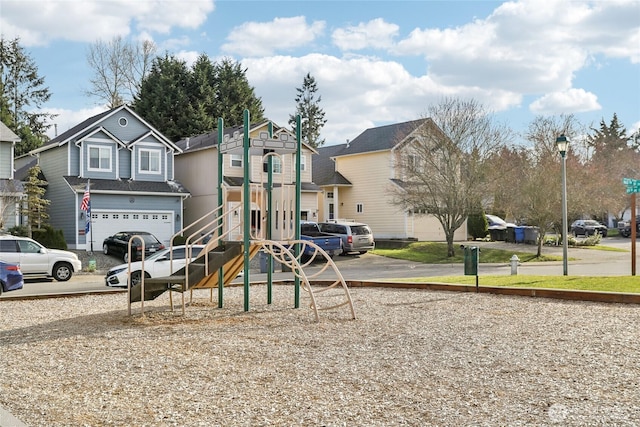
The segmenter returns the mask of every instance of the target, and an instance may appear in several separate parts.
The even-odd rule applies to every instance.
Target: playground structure
[[[144,274],[144,257],[142,261],[142,272],[139,283],[132,285],[131,273],[128,282],[128,312],[131,316],[131,303],[140,302],[141,314],[144,315],[144,300],[152,300],[169,291],[170,307],[174,311],[173,292],[182,293],[182,313],[185,314],[185,293],[198,289],[210,289],[213,302],[213,288],[218,288],[218,307],[222,309],[224,302],[224,287],[229,285],[243,272],[244,311],[249,311],[250,279],[250,262],[255,255],[261,252],[266,256],[267,272],[267,304],[272,304],[273,263],[277,262],[292,273],[294,281],[294,308],[300,308],[300,288],[308,293],[316,321],[319,321],[319,311],[348,306],[352,320],[357,318],[349,290],[342,275],[329,254],[313,243],[300,237],[300,197],[301,191],[300,158],[301,147],[300,116],[296,118],[297,128],[295,141],[285,133],[274,139],[270,122],[268,133],[261,133],[258,138],[249,138],[249,111],[244,111],[244,134],[225,135],[223,119],[218,120],[218,206],[208,213],[172,236],[169,247],[173,249],[175,240],[180,236],[185,242],[185,266],[167,277],[150,278]],[[243,154],[243,181],[240,201],[233,204],[223,198],[223,155]],[[273,158],[278,158],[283,165],[282,154],[295,154],[296,175],[295,186],[286,183],[282,173],[279,185],[279,202],[282,207],[282,220],[275,224],[278,219],[274,212]],[[250,157],[260,155],[267,168],[265,182],[265,173],[260,174],[260,182],[250,183]],[[312,288],[311,281],[328,271],[335,273],[335,280],[327,286]],[[331,292],[334,301],[337,292],[341,301],[325,306],[320,306],[318,297]],[[312,262],[316,265],[321,264],[320,270],[309,276],[305,270]],[[191,256],[193,245],[205,245],[196,258]],[[308,259],[302,259],[305,249],[313,255]],[[290,213],[287,220],[287,207]]]

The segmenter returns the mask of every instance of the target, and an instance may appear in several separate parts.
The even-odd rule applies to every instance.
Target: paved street
[[[464,264],[425,264],[388,258],[369,254],[359,256],[335,257],[335,263],[346,280],[363,280],[464,275]],[[605,238],[602,245],[627,250],[623,252],[580,248],[569,248],[569,256],[568,271],[570,276],[631,276],[631,239],[617,238]],[[34,295],[82,292],[117,292],[123,289],[105,287],[103,274],[76,274],[69,282],[41,281],[29,281],[22,290],[3,294],[0,298]],[[518,275],[562,275],[562,261],[549,262],[522,263],[518,269]],[[482,248],[491,247],[520,252],[536,252],[535,246],[520,244],[510,244],[502,242],[473,242],[481,248],[480,258],[482,256]],[[508,263],[492,264],[481,263],[478,269],[481,283],[483,275],[509,275],[512,269]],[[562,256],[562,247],[551,247],[545,246],[542,253]],[[267,274],[251,270],[250,281],[265,281]],[[276,271],[273,280],[292,279],[292,273]],[[304,271],[311,275],[321,269],[320,265],[314,265]],[[326,271],[319,279],[331,279],[336,277]],[[640,257],[635,261],[640,269]]]

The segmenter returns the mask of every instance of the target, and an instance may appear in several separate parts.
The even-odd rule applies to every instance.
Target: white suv
[[[24,237],[9,235],[0,235],[0,259],[6,262],[19,264],[22,272],[25,278],[36,277],[52,277],[58,281],[67,281],[72,277],[73,273],[81,270],[81,263],[76,254],[66,251],[46,248],[34,240]]]

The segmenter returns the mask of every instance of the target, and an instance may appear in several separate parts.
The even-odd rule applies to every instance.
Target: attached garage
[[[174,233],[174,213],[170,211],[158,212],[160,211],[103,211],[97,210],[92,212],[92,217],[91,230],[88,236],[93,243],[93,250],[98,251],[102,250],[102,243],[104,239],[120,231],[144,231],[152,233],[162,242],[168,247],[171,237]]]

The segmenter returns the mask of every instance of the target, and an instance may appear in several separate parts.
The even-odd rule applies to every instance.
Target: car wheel
[[[72,277],[73,271],[71,265],[65,262],[61,262],[54,265],[53,276],[56,281],[68,281]]]
[[[103,244],[103,254],[108,255],[109,253],[108,245],[107,244]]]
[[[142,272],[140,271],[136,271],[132,273],[131,274],[131,286],[133,287],[140,284],[141,282]],[[145,273],[145,279],[152,277],[147,273]]]

